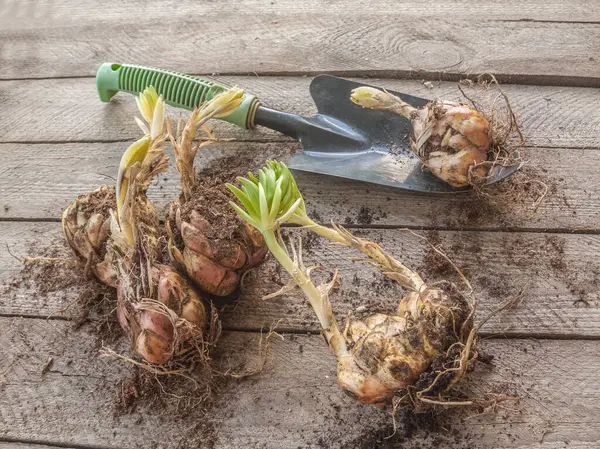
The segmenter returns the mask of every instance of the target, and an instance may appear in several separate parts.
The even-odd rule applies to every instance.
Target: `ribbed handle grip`
[[[97,72],[96,81],[97,88],[101,101],[108,102],[119,91],[127,92],[136,95],[143,91],[147,86],[153,86],[159,95],[162,95],[166,103],[172,106],[192,110],[203,102],[211,99],[219,93],[225,91],[227,87],[197,77],[161,69],[134,65],[111,63],[103,63]],[[228,116],[221,119],[244,128],[249,129],[254,128],[254,117],[260,102],[255,96],[246,93],[245,99],[237,110]]]

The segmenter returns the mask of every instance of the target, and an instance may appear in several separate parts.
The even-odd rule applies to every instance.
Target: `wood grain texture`
[[[4,0],[0,9],[0,260],[0,449],[227,448],[327,448],[592,449],[600,442],[600,351],[600,266],[596,260],[600,250],[600,187],[596,180],[600,157],[599,75],[600,47],[600,2],[520,0],[490,1],[340,0],[245,0],[152,2],[148,0]],[[520,402],[501,404],[492,415],[477,415],[478,409],[441,411],[436,430],[402,421],[394,438],[389,410],[360,406],[342,393],[336,383],[335,362],[320,336],[314,315],[298,290],[268,302],[260,297],[277,289],[283,281],[271,259],[247,275],[240,301],[221,312],[225,332],[214,355],[221,370],[255,367],[259,361],[260,330],[277,323],[284,339],[275,338],[264,373],[248,379],[230,382],[206,414],[200,406],[183,416],[173,404],[162,407],[141,401],[127,413],[116,413],[113,399],[121,382],[131,377],[132,368],[98,354],[107,336],[98,334],[95,316],[74,322],[81,287],[66,285],[41,295],[36,279],[23,279],[17,257],[43,255],[69,258],[57,221],[63,208],[78,194],[113,182],[121,152],[139,133],[133,121],[134,101],[122,93],[107,105],[98,101],[93,77],[99,64],[110,61],[156,65],[194,74],[206,74],[223,83],[236,84],[259,96],[265,105],[297,114],[314,114],[307,75],[322,73],[369,77],[368,83],[429,98],[459,99],[454,82],[442,82],[486,71],[495,72],[504,85],[528,140],[524,155],[538,180],[550,186],[548,196],[534,213],[529,197],[500,205],[470,196],[416,195],[361,183],[306,174],[296,176],[311,214],[320,222],[335,221],[355,227],[359,235],[381,243],[431,283],[451,275],[432,268],[432,252],[423,241],[397,228],[406,226],[440,229],[428,236],[441,245],[472,282],[479,300],[478,321],[509,297],[522,296],[520,306],[492,319],[482,329],[482,349],[495,357],[493,366],[479,366],[471,375],[470,394],[480,396],[490,392],[520,396]],[[327,281],[334,266],[342,271],[342,286],[331,297],[340,322],[347,313],[390,312],[404,293],[369,266],[349,259],[354,253],[305,236],[305,263],[324,266],[314,279]],[[300,145],[270,130],[242,131],[218,122],[216,132],[239,141],[207,148],[197,157],[200,169],[212,169],[221,160],[243,160],[255,167],[273,156],[285,161]],[[160,209],[178,195],[177,176],[173,167],[151,186],[150,197]],[[130,355],[124,338],[110,346]],[[433,80],[432,90],[420,82]]]
[[[572,0],[568,5],[557,0],[552,0],[541,4],[535,0],[506,0],[500,4],[479,0],[471,1],[467,9],[461,0],[441,0],[434,2],[402,0],[378,0],[372,3],[374,11],[384,14],[401,14],[410,19],[449,17],[485,21],[497,19],[531,21],[592,22],[598,19],[590,4],[582,0]],[[149,16],[160,15],[166,7],[147,0],[130,0],[126,1],[106,0],[101,6],[90,0],[81,1],[71,0],[6,0],[0,18],[44,18],[51,24],[64,24],[89,19],[89,15],[96,15],[98,19],[117,22],[124,21],[143,11]],[[250,14],[258,12],[271,15],[316,13],[323,12],[324,6],[330,7],[333,11],[342,9],[356,11],[366,5],[359,0],[306,0],[300,3],[290,0],[281,0],[270,2],[262,2],[255,0],[236,1],[232,0],[220,0],[221,9],[235,8],[239,14]],[[192,0],[181,0],[169,4],[170,17],[174,19],[185,19],[190,14],[190,10],[197,10],[197,3]],[[24,20],[20,22],[12,21],[6,23],[6,27],[21,29],[35,26],[30,22]],[[193,13],[201,15],[216,15],[220,10],[205,8]]]
[[[482,328],[486,335],[599,338],[600,334],[597,324],[600,319],[600,267],[589,258],[600,251],[600,235],[559,235],[528,233],[475,232],[440,232],[437,241],[469,278],[475,288],[478,299],[478,318],[482,319],[506,300],[522,292],[523,302],[518,308],[493,318]],[[56,257],[70,258],[70,253],[62,242],[59,223],[0,223],[0,280],[4,281],[0,289],[0,314],[7,315],[44,317],[48,316],[69,317],[78,314],[76,303],[81,289],[75,285],[40,295],[39,284],[31,280],[12,286],[10,280],[19,280],[20,263],[5,250],[6,244],[16,256],[38,255],[52,244],[61,250]],[[363,263],[354,262],[350,259],[359,255],[349,249],[331,245],[319,239],[305,239],[304,261],[308,265],[322,265],[326,271],[315,275],[315,282],[325,280],[336,266],[340,269],[342,283],[339,291],[332,296],[335,313],[341,321],[347,313],[366,308],[362,313],[392,312],[403,295],[402,290],[393,282],[384,282],[379,272]],[[274,261],[269,261],[247,275],[240,301],[222,314],[224,328],[236,330],[259,330],[277,323],[282,330],[300,332],[305,331],[320,332],[317,322],[302,293],[297,290],[279,298],[263,302],[262,296],[278,290],[287,277],[277,275]],[[455,280],[449,268],[447,272],[431,268],[431,254],[424,242],[409,233],[397,230],[361,230],[357,234],[374,241],[381,242],[389,252],[423,275],[426,281],[435,282],[447,278]]]
[[[320,336],[284,336],[284,341],[274,338],[267,367],[262,374],[242,381],[232,381],[206,417],[199,410],[183,417],[170,407],[150,409],[142,403],[129,414],[115,415],[112,403],[117,382],[128,376],[131,369],[114,360],[99,357],[97,337],[84,330],[73,332],[65,322],[1,318],[0,353],[4,362],[0,378],[0,436],[5,438],[38,439],[57,444],[128,448],[143,447],[212,447],[209,441],[188,440],[199,421],[213,423],[215,434],[213,441],[216,448],[251,447],[290,449],[322,446],[331,448],[388,447],[418,448],[438,446],[453,449],[464,448],[551,449],[579,447],[587,448],[600,437],[599,409],[600,397],[596,373],[600,362],[596,342],[581,341],[492,340],[483,342],[483,350],[495,356],[492,367],[479,366],[470,376],[471,394],[478,395],[491,391],[519,395],[520,403],[502,403],[495,414],[479,416],[472,410],[442,412],[438,419],[440,426],[437,431],[414,429],[413,437],[404,437],[405,427],[400,422],[397,437],[386,442],[381,438],[392,434],[390,410],[359,405],[342,393],[336,383],[335,363]],[[223,336],[216,359],[226,364],[228,355],[239,363],[254,366],[258,359],[258,334],[232,332]],[[50,356],[53,364],[41,373]],[[123,344],[116,350],[127,351]]]
[[[309,211],[317,221],[328,223],[332,219],[343,224],[431,227],[458,229],[548,229],[574,231],[583,229],[598,230],[598,215],[600,211],[600,184],[596,181],[597,167],[600,163],[600,151],[579,149],[567,150],[536,148],[521,151],[528,162],[526,170],[537,169],[536,179],[546,183],[551,188],[536,212],[533,206],[533,197],[525,192],[522,199],[490,200],[470,194],[446,195],[416,194],[391,188],[307,173],[297,173],[296,178],[307,203]],[[113,184],[121,154],[129,143],[118,143],[18,144],[0,144],[3,162],[0,168],[0,219],[58,219],[63,209],[78,195],[92,190],[103,184]],[[238,173],[243,174],[262,165],[267,158],[286,160],[298,148],[298,144],[230,142],[207,147],[198,154],[196,161],[200,170],[211,169],[225,157],[234,164],[242,158],[246,164]],[[151,199],[160,210],[178,195],[178,177],[173,163],[170,170],[159,178],[148,191]],[[533,188],[540,187],[536,180]]]
[[[435,75],[492,71],[520,81],[539,81],[549,77],[552,82],[593,84],[598,82],[600,11],[598,5],[578,0],[573,8],[555,1],[547,9],[529,0],[523,8],[521,2],[513,1],[492,6],[480,2],[465,4],[459,1],[444,1],[438,6],[416,5],[412,2],[379,2],[367,8],[357,0],[351,3],[310,1],[307,6],[289,0],[273,3],[248,0],[241,2],[229,2],[216,8],[209,3],[199,5],[192,1],[148,7],[151,2],[108,2],[100,8],[91,2],[9,2],[3,9],[1,38],[3,42],[3,79],[93,76],[99,64],[108,61],[160,64],[166,67],[191,73],[265,73],[348,72],[366,74],[382,73],[421,76],[420,70]],[[44,17],[43,26],[32,26],[37,16]]]
[[[25,142],[112,141],[138,138],[140,132],[132,118],[137,112],[132,96],[123,93],[114,97],[110,104],[104,104],[98,98],[93,79],[55,79],[50,80],[0,81],[0,97],[4,112],[0,118],[0,142]],[[507,94],[522,126],[527,145],[541,147],[600,148],[600,116],[597,105],[600,101],[599,89],[539,86],[506,85],[502,87]],[[316,113],[309,91],[310,77],[250,77],[212,77],[217,81],[227,85],[237,85],[258,96],[266,106],[301,115],[310,115]],[[419,81],[366,79],[364,82],[400,92],[404,92],[430,99],[439,98],[461,100],[455,83],[448,82],[434,83],[430,90]],[[234,137],[240,140],[290,140],[284,136],[261,127],[252,133],[220,122],[214,122],[215,130],[220,136]],[[174,117],[179,112],[173,110]]]

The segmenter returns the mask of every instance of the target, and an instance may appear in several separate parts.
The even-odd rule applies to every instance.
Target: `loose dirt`
[[[176,423],[195,423],[191,427],[182,425],[182,447],[214,447],[218,438],[219,424],[211,419],[211,411],[220,406],[224,393],[234,380],[207,372],[205,366],[186,373],[191,378],[209,377],[200,387],[189,378],[180,376],[158,376],[135,366],[123,365],[123,377],[113,389],[115,419],[125,414],[143,411],[162,416]],[[122,335],[114,313],[115,293],[93,280],[84,280],[82,268],[68,262],[39,260],[25,263],[20,275],[0,287],[0,296],[7,297],[25,289],[35,295],[61,294],[74,288],[80,293],[75,303],[68,306],[66,313],[73,321],[75,331],[82,326],[93,326],[99,344],[117,344]],[[486,189],[479,192],[479,196],[448,201],[443,210],[432,211],[429,225],[465,229],[489,225],[509,228],[527,217],[516,217],[513,211],[527,209],[534,213],[539,199],[549,195],[560,195],[561,181],[550,179],[543,171],[525,167],[522,172],[495,186],[496,190]],[[220,159],[201,169],[197,175],[202,193],[197,202],[189,202],[189,209],[198,208],[221,233],[215,238],[225,238],[234,234],[239,222],[229,207],[230,193],[219,186],[262,166],[265,152],[258,154],[250,147],[231,156]],[[455,434],[433,411],[421,413],[402,409],[397,416],[399,426],[394,435],[393,425],[368,432],[344,446],[348,448],[385,448],[400,447],[409,439],[412,448],[443,447],[451,443],[454,448],[474,447],[467,434]],[[452,254],[467,251],[474,257],[477,273],[471,273],[468,267],[460,267],[467,275],[473,274],[475,282],[493,296],[500,298],[513,293],[492,269],[486,269],[485,258],[480,246],[469,240],[467,233],[460,233],[463,237],[447,244],[437,231],[432,231],[427,236],[434,245],[442,244],[452,259]],[[376,274],[371,281],[356,277],[350,282],[354,288],[335,300],[355,309],[366,305],[369,313],[390,312],[387,302],[363,296],[358,291],[375,291],[378,297],[401,298],[401,291],[395,283]],[[550,235],[542,244],[549,257],[540,263],[573,288],[573,293],[584,298],[581,280],[570,271],[565,258],[565,240],[559,236]],[[439,279],[452,277],[455,271],[446,260],[431,249],[425,249],[422,272],[426,277]],[[535,253],[529,243],[516,241],[517,245],[504,245],[504,256],[517,266],[532,267],[529,255]],[[68,250],[59,239],[46,247],[30,247],[30,254],[35,256],[73,259]],[[348,222],[369,225],[386,214],[363,205],[355,217],[347,217]],[[333,421],[330,429],[322,429],[327,436],[318,441],[322,448],[337,444],[335,433],[340,423]],[[268,152],[270,157],[281,160],[290,154],[289,146],[274,145]],[[314,237],[305,237],[303,246],[308,253],[317,248]],[[235,366],[236,371],[244,370],[245,366]],[[598,275],[592,285],[598,287]],[[229,358],[235,360],[237,354],[229,354]]]
[[[56,238],[46,244],[34,242],[28,245],[20,273],[5,281],[0,284],[0,296],[7,299],[12,297],[29,295],[43,304],[50,300],[55,301],[68,298],[76,298],[55,314],[72,319],[74,329],[88,322],[97,327],[99,340],[120,335],[120,328],[116,333],[111,320],[107,320],[107,316],[113,309],[116,303],[116,296],[113,290],[101,284],[92,278],[85,279],[83,267],[66,245],[62,238]]]
[[[397,428],[395,430],[392,424],[384,427],[368,431],[359,437],[340,447],[347,449],[394,449],[406,447],[413,449],[428,449],[436,447],[451,447],[455,449],[475,449],[480,446],[475,445],[469,433],[461,433],[453,429],[444,416],[432,410],[418,412],[408,409],[398,410],[396,417]],[[323,444],[319,447],[331,447]],[[335,444],[334,440],[326,442]]]
[[[180,375],[168,375],[156,374],[138,366],[122,363],[123,376],[112,389],[115,420],[126,413],[152,413],[163,417],[181,426],[181,447],[214,447],[218,438],[219,423],[211,418],[213,407],[220,407],[223,393],[231,383],[239,383],[226,373],[242,374],[252,372],[256,367],[245,367],[242,354],[228,354],[219,357],[217,348],[214,362],[207,364],[194,364]],[[93,279],[84,279],[83,268],[62,239],[58,237],[47,244],[32,244],[28,249],[28,256],[35,259],[25,261],[19,274],[0,285],[0,294],[4,299],[24,292],[55,301],[57,296],[66,299],[75,298],[59,313],[73,322],[72,332],[77,332],[82,329],[90,330],[96,341],[96,348],[128,346],[115,315],[116,295],[114,290],[101,284]],[[234,199],[228,190],[223,187],[223,182],[235,182],[235,178],[256,170],[264,164],[264,158],[250,148],[232,156],[219,160],[198,172],[200,194],[188,205],[189,209],[196,208],[205,216],[219,235],[210,235],[215,238],[226,238],[238,231],[240,221],[229,205],[229,201]],[[168,260],[166,249],[166,236],[162,235],[160,262]],[[290,153],[288,145],[281,151],[274,147],[274,157],[284,157]],[[93,203],[104,211],[115,208],[114,201],[101,204]],[[230,361],[226,367],[222,363],[224,359]],[[131,356],[126,349],[122,355]],[[248,349],[240,348],[243,353]]]

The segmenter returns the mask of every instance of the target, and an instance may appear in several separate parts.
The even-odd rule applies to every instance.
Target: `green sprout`
[[[248,178],[238,177],[241,189],[231,184],[226,185],[240,202],[242,207],[232,202],[232,206],[245,221],[261,232],[270,251],[277,260],[291,276],[294,283],[302,289],[314,310],[331,345],[338,345],[335,349],[336,355],[343,355],[348,351],[332,312],[328,294],[335,282],[318,287],[311,280],[307,269],[303,265],[300,245],[297,250],[292,246],[293,259],[289,254],[278,234],[278,227],[284,223],[306,223],[307,217],[303,198],[291,173],[285,164],[277,161],[267,161],[266,166],[258,172],[258,177],[249,173]],[[309,224],[313,224],[312,219]]]
[[[423,288],[424,282],[418,274],[408,268],[385,252],[379,245],[354,236],[347,230],[333,224],[331,228],[318,224],[309,217],[306,211],[305,203],[292,174],[284,163],[276,161],[267,161],[266,166],[259,171],[258,178],[250,173],[247,178],[238,177],[241,189],[228,183],[227,186],[237,198],[243,207],[231,202],[231,205],[243,219],[262,233],[269,246],[269,239],[274,239],[274,244],[280,246],[275,237],[274,231],[281,225],[285,223],[300,225],[337,244],[354,247],[369,257],[375,265],[381,268],[386,275],[396,280],[406,287],[414,291],[419,291]],[[288,262],[287,266],[281,262],[288,273],[293,268]]]
[[[295,215],[301,217],[306,215],[304,202],[291,173],[285,164],[275,161],[267,161],[267,166],[259,170],[258,178],[249,172],[248,178],[239,177],[237,178],[241,185],[241,189],[231,184],[226,185],[242,204],[246,210],[234,203],[230,203],[244,220],[262,232],[273,229],[278,225],[289,220]]]
[[[247,178],[239,177],[240,188],[230,184],[226,185],[242,205],[230,203],[241,218],[261,232],[270,251],[275,258],[290,275],[293,281],[305,294],[316,314],[328,340],[338,359],[347,355],[346,343],[334,318],[328,295],[335,282],[317,287],[311,280],[307,269],[303,266],[301,245],[296,251],[292,243],[292,259],[279,234],[279,227],[285,223],[300,225],[336,243],[356,248],[368,256],[387,276],[396,280],[411,290],[420,292],[426,285],[419,275],[405,266],[385,252],[379,245],[354,236],[344,228],[334,225],[330,228],[318,224],[308,217],[304,200],[292,174],[285,164],[277,161],[267,161],[266,166],[260,170],[257,176],[250,173]],[[290,290],[287,286],[282,291]]]

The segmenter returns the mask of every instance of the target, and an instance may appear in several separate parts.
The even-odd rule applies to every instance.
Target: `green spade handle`
[[[100,99],[104,102],[108,102],[117,92],[122,91],[136,95],[142,92],[147,86],[153,86],[159,95],[162,95],[166,103],[172,106],[192,110],[205,101],[212,99],[215,95],[228,89],[228,87],[196,77],[162,69],[134,65],[111,63],[105,63],[100,66],[96,76],[96,84]],[[260,102],[254,95],[246,94],[244,101],[233,113],[221,119],[246,129],[254,128],[254,118]]]

